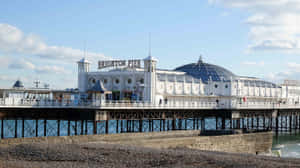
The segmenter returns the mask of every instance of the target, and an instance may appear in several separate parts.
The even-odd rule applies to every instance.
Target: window
[[[140,80],[141,85],[142,84],[144,84],[144,79],[142,77]]]
[[[218,88],[218,86],[219,85],[215,84],[215,88]]]
[[[228,85],[226,83],[225,88],[228,88]]]
[[[129,78],[127,81],[128,84],[131,84],[132,83],[132,79]]]
[[[104,79],[104,84],[107,84],[108,80],[107,82],[107,79]]]
[[[119,79],[116,79],[115,82],[117,84],[119,84],[120,80],[119,82]]]

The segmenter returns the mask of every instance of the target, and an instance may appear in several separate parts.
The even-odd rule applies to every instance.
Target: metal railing
[[[0,98],[0,107],[28,107],[59,108],[68,108],[72,107],[77,108],[125,108],[129,109],[132,108],[146,108],[161,109],[159,108],[166,109],[279,109],[284,108],[295,109],[300,108],[300,104],[293,104],[271,103],[273,102],[267,103],[261,103],[257,102],[251,103],[247,102],[239,103],[230,103],[224,104],[213,102],[207,102],[203,101],[197,102],[175,102],[169,101],[168,103],[154,104],[148,102],[138,101],[105,101],[107,102],[96,101],[62,100],[50,100],[46,99],[42,100],[32,99],[12,99],[10,98],[6,99]]]

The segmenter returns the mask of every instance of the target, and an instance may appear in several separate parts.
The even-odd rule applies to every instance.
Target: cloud
[[[220,5],[224,5],[225,7],[242,9],[250,13],[250,15],[246,20],[245,18],[245,23],[250,25],[249,35],[251,42],[247,48],[251,51],[275,51],[273,50],[289,53],[300,53],[300,38],[299,40],[300,32],[300,0],[209,0],[209,4]]]
[[[21,60],[15,60],[15,61],[10,63],[8,67],[8,68],[13,69],[29,69],[33,70],[35,69],[35,65],[32,63],[23,59],[19,59]]]
[[[25,34],[18,28],[11,25],[7,24],[0,23],[0,50],[5,52],[21,54],[28,54],[37,56],[41,58],[50,59],[56,59],[70,61],[74,62],[77,61],[85,55],[84,51],[63,46],[50,46],[41,40],[37,35],[31,34]],[[86,54],[89,59],[93,60],[106,59],[111,59],[100,53],[88,52]]]
[[[23,59],[19,59],[21,60],[15,60],[10,63],[8,67],[8,68],[13,69],[17,69],[32,70],[36,72],[36,73],[43,74],[69,74],[70,72],[66,70],[61,66],[51,65],[41,66],[37,66],[30,62],[30,61]]]
[[[282,81],[287,79],[296,80],[300,80],[300,64],[291,62],[289,62],[285,64],[285,69],[284,71],[273,73],[275,72],[270,73],[265,76],[265,79],[273,81],[279,83],[277,82],[282,82]]]
[[[243,65],[252,66],[264,66],[265,65],[264,61],[257,62],[251,61],[246,61],[242,62]]]

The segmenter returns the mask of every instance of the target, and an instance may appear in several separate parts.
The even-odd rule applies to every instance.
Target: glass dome
[[[19,80],[18,80],[14,83],[13,88],[23,88],[24,87],[23,83]]]
[[[197,63],[193,63],[181,66],[176,68],[175,71],[180,71],[185,72],[189,75],[195,77],[193,78],[201,79],[203,83],[207,83],[209,81],[207,80],[218,81],[224,80],[227,81],[233,79],[237,76],[236,75],[222,67],[216,65],[205,63],[202,61],[201,56],[199,60]]]

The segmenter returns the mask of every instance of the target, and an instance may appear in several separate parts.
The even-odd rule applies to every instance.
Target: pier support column
[[[36,137],[38,137],[38,127],[39,121],[40,120],[36,119]]]
[[[117,118],[116,123],[116,133],[119,133],[119,120]]]
[[[121,133],[125,132],[124,131],[123,124],[123,120],[121,120]]]
[[[276,137],[278,137],[278,132],[279,120],[277,115],[276,120],[276,129],[275,127],[276,131],[275,129],[276,133]]]
[[[84,133],[84,120],[81,120],[81,135],[85,134]]]
[[[105,133],[108,134],[109,132],[109,120],[106,120],[105,123],[106,123],[105,127],[106,125],[105,129]]]
[[[60,120],[57,120],[57,136],[60,136]]]
[[[218,129],[218,117],[217,116],[215,117],[216,127],[215,125],[217,131]]]
[[[44,119],[44,135],[46,138],[47,134],[47,121],[48,120]]]
[[[172,123],[172,130],[176,130],[176,122],[175,124],[176,120],[177,119],[173,118]]]
[[[238,121],[236,122],[237,124],[237,129],[240,129],[240,118],[239,118],[235,121]]]
[[[14,137],[17,138],[18,136],[18,130],[17,132],[18,128],[18,121],[19,120],[15,119],[15,133]]]
[[[75,127],[74,125],[75,129],[74,127],[75,135],[77,135],[77,120],[75,120]]]
[[[22,138],[24,138],[24,127],[25,123],[23,122],[25,122],[23,117],[22,120]]]
[[[226,128],[226,118],[224,117],[222,117],[222,126],[221,126],[224,131]]]
[[[163,119],[163,131],[165,131],[165,119]]]
[[[97,121],[94,121],[93,128],[93,133],[96,134],[97,134]]]
[[[86,120],[85,123],[85,135],[89,134],[88,133],[88,120]]]
[[[68,120],[68,129],[67,127],[68,131],[67,129],[68,134],[67,132],[68,136],[70,136],[70,120]]]
[[[289,118],[289,131],[291,134],[292,130],[292,115],[290,115]]]
[[[141,118],[139,121],[139,132],[143,132],[143,120]]]
[[[205,118],[201,118],[201,131],[205,131]]]
[[[256,129],[259,130],[259,117],[257,117],[256,120],[257,124],[256,125]]]
[[[1,139],[5,138],[4,137],[4,119],[2,117],[1,122]]]

